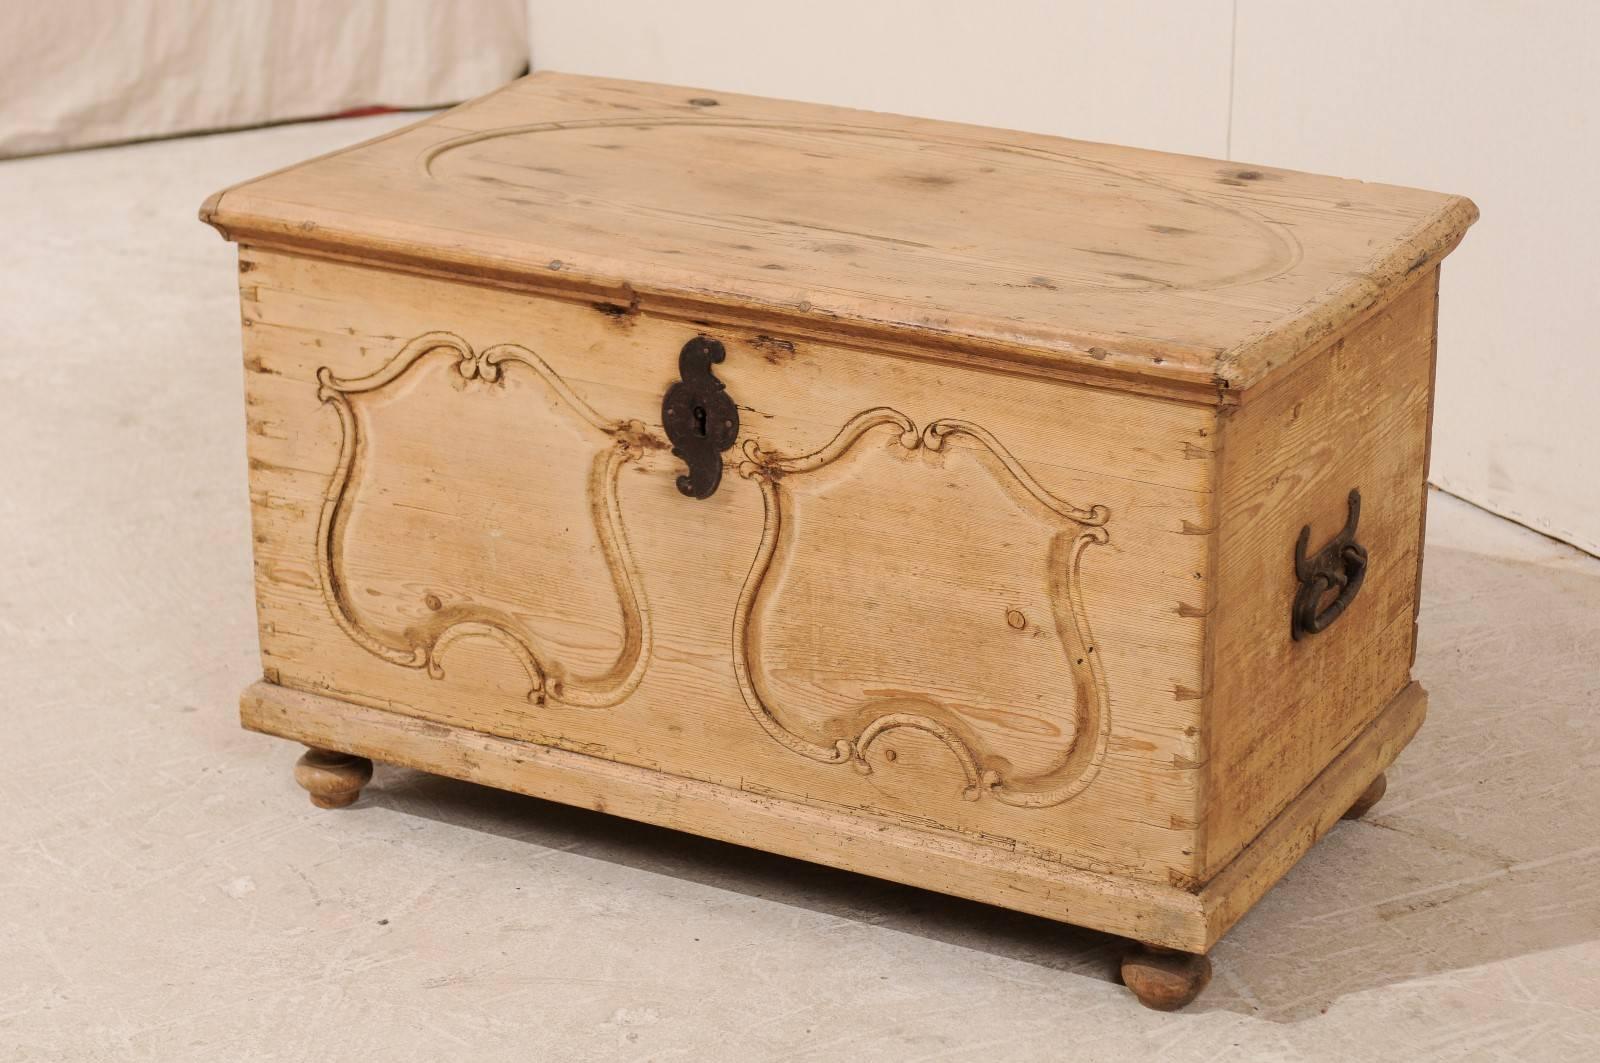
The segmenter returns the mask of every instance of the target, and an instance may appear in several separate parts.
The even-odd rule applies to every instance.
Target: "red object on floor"
[[[381,114],[392,113],[396,108],[380,105],[360,107],[325,116],[327,119],[364,117]]]

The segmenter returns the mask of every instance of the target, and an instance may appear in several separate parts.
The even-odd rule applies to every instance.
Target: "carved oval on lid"
[[[1198,196],[1159,178],[1062,152],[1002,143],[863,126],[678,117],[530,125],[472,133],[432,146],[419,163],[436,181],[464,187],[504,208],[507,234],[535,229],[547,241],[589,246],[606,233],[625,241],[631,256],[748,275],[754,279],[835,288],[1000,287],[1036,293],[1045,306],[1054,292],[1102,290],[1139,291],[1210,289],[1273,277],[1291,267],[1299,255],[1292,240],[1243,208]],[[715,263],[685,261],[684,254],[715,254]]]

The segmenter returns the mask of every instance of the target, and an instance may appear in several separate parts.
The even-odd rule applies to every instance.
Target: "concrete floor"
[[[0,1059],[7,1060],[781,1060],[1600,1059],[1600,563],[1439,495],[1430,516],[1419,676],[1433,694],[1430,722],[1392,771],[1389,797],[1366,821],[1340,825],[1215,951],[1217,979],[1195,1007],[1174,1016],[1143,1011],[1112,980],[1113,940],[1097,934],[504,793],[382,766],[362,802],[344,813],[314,811],[289,776],[298,748],[237,729],[234,698],[256,672],[232,248],[194,220],[200,199],[220,186],[400,124],[385,116],[0,163],[0,743]]]

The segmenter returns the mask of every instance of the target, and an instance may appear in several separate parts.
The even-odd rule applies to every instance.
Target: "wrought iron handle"
[[[1355,541],[1361,503],[1359,489],[1351,489],[1348,498],[1348,516],[1344,528],[1314,556],[1306,556],[1311,530],[1309,525],[1303,527],[1295,547],[1295,571],[1300,585],[1292,607],[1291,628],[1294,641],[1323,631],[1337,620],[1359,592],[1365,577],[1368,561],[1367,549]],[[1322,605],[1329,593],[1337,590],[1337,595],[1330,604]]]
[[[723,343],[705,336],[698,336],[684,345],[679,356],[679,380],[668,389],[663,399],[662,422],[674,455],[684,461],[689,470],[675,481],[683,494],[696,499],[707,499],[718,489],[723,471],[721,453],[733,445],[740,429],[738,408],[710,367],[725,360],[726,354]]]

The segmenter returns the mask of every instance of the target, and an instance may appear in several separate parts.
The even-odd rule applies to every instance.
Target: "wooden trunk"
[[[361,757],[399,763],[899,880],[1202,955],[1376,780],[1421,723],[1426,698],[1412,681],[1440,261],[1477,214],[1459,197],[1014,133],[684,89],[542,74],[386,137],[226,190],[201,215],[238,244],[263,679],[243,696],[244,725],[315,747],[301,779],[324,804],[348,803],[366,780]],[[1141,1000],[1171,1006],[1204,981],[1155,954],[1124,967]]]

